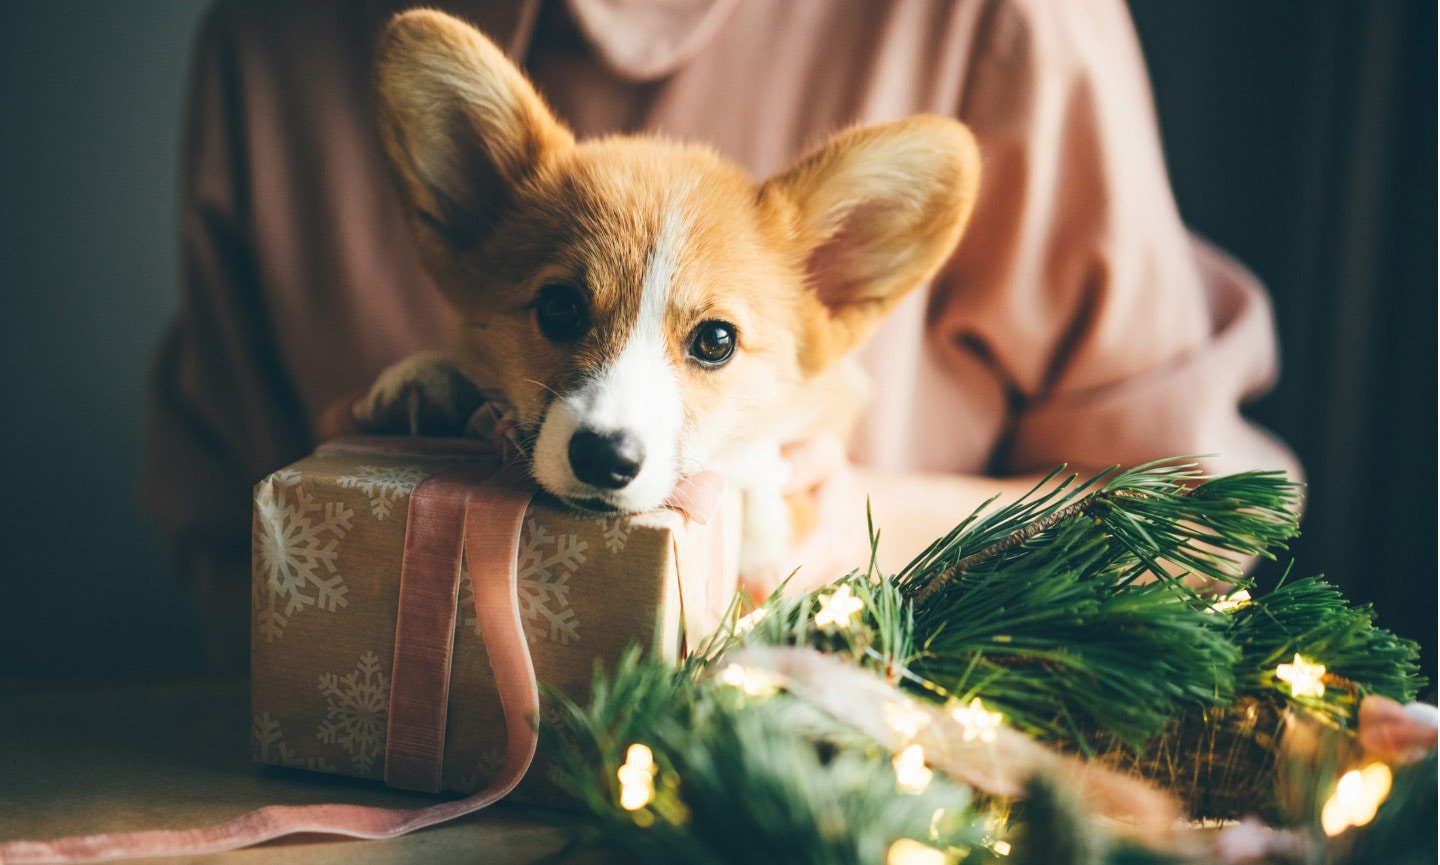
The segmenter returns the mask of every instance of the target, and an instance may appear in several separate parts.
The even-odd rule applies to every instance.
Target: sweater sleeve
[[[244,104],[240,95],[241,66],[225,3],[212,8],[200,30],[194,51],[184,131],[180,225],[182,255],[180,304],[157,353],[151,373],[146,451],[141,480],[141,500],[163,531],[185,578],[199,595],[211,645],[211,663],[227,669],[244,667],[250,488],[267,471],[304,453],[311,441],[307,422],[273,349],[252,242]]]
[[[975,133],[984,157],[981,193],[970,230],[935,285],[930,316],[932,331],[948,352],[984,366],[1006,396],[1008,418],[990,464],[1004,472],[1042,471],[1062,462],[1085,467],[1131,464],[1173,455],[1215,454],[1208,469],[1299,468],[1284,445],[1240,416],[1239,404],[1269,388],[1276,374],[1275,338],[1267,297],[1253,276],[1189,234],[1181,220],[1168,182],[1142,56],[1124,5],[1116,0],[994,2],[978,29],[959,114]]]

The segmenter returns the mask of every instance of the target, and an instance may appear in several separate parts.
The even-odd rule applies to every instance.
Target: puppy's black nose
[[[622,432],[599,433],[583,429],[573,433],[568,449],[568,455],[574,475],[583,482],[602,489],[621,489],[639,474],[644,455],[642,446],[636,439]]]

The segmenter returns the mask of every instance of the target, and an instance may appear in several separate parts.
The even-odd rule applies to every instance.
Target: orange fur
[[[501,51],[468,25],[442,13],[422,9],[396,17],[382,39],[376,66],[380,135],[408,201],[423,261],[464,322],[453,360],[481,388],[514,404],[523,429],[537,430],[553,402],[617,359],[641,317],[641,288],[668,219],[681,225],[664,311],[665,360],[672,366],[682,404],[678,472],[688,472],[752,448],[774,449],[848,413],[834,407],[854,404],[853,376],[842,361],[902,296],[933,275],[958,241],[976,197],[980,159],[968,130],[951,119],[923,117],[842,132],[781,174],[761,184],[707,147],[650,137],[616,136],[577,143]],[[535,298],[542,286],[559,282],[582,287],[593,327],[579,340],[562,346],[548,341],[536,325]],[[687,357],[693,329],[709,319],[735,326],[737,349],[726,365],[709,369]]]

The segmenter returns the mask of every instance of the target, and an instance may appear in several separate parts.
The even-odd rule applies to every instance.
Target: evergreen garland
[[[1208,479],[1184,462],[1166,461],[1077,483],[1053,475],[1015,503],[979,509],[894,577],[879,575],[874,562],[821,591],[785,596],[782,589],[753,611],[740,611],[678,667],[633,651],[615,671],[597,670],[590,700],[584,707],[555,694],[561,721],[549,734],[561,757],[558,777],[590,815],[589,830],[643,862],[967,862],[1010,861],[1008,833],[1031,847],[1022,860],[1054,847],[1054,862],[1180,861],[1182,854],[1104,832],[1092,837],[1083,807],[1067,801],[1064,779],[1035,778],[1015,828],[1007,824],[1009,801],[980,796],[941,774],[920,789],[905,789],[892,750],[785,689],[727,680],[726,655],[743,646],[805,646],[846,658],[914,696],[950,710],[975,704],[1003,713],[1007,725],[1058,746],[1149,777],[1182,798],[1194,817],[1275,816],[1291,805],[1274,800],[1272,780],[1283,727],[1297,709],[1335,730],[1353,727],[1358,700],[1367,692],[1411,700],[1418,685],[1415,644],[1375,627],[1369,607],[1349,607],[1335,589],[1317,578],[1288,581],[1264,597],[1216,602],[1187,587],[1195,578],[1248,588],[1241,563],[1252,555],[1273,557],[1298,531],[1299,488],[1278,473],[1258,472]],[[1276,670],[1297,655],[1326,663],[1324,694],[1296,696]],[[622,807],[621,773],[635,744],[647,748],[648,798],[637,808]]]
[[[678,671],[664,662],[631,651],[613,674],[596,673],[596,695],[585,708],[563,700],[562,726],[557,730],[562,785],[578,796],[593,819],[586,826],[592,836],[623,852],[627,861],[728,865],[735,862],[839,865],[884,862],[888,847],[898,838],[924,838],[943,846],[983,850],[984,821],[973,810],[970,789],[940,777],[915,796],[896,796],[890,753],[785,693],[755,697],[703,675],[707,664],[691,662]],[[621,808],[618,774],[631,745],[646,745],[654,756],[653,798],[646,808],[632,811]]]

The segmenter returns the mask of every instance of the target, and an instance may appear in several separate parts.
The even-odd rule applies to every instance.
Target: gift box
[[[445,504],[436,489],[476,499],[511,494],[495,454],[468,441],[357,438],[333,443],[256,484],[253,510],[252,757],[259,762],[389,781],[391,785],[468,794],[486,786],[507,758],[507,722],[487,648],[470,565],[492,540],[477,540],[475,521],[495,519]],[[631,643],[653,645],[674,658],[718,625],[736,589],[735,551],[736,496],[712,516],[668,508],[637,516],[579,513],[541,496],[529,501],[513,543],[515,608],[538,681],[578,700],[585,699],[596,662],[611,666]],[[545,779],[550,762],[542,746],[515,795],[531,801],[553,802],[556,791]],[[427,754],[434,771],[396,771],[403,757],[413,769],[416,750]],[[446,615],[416,618],[417,597]],[[427,589],[418,576],[427,568],[438,575]],[[402,649],[397,656],[397,622],[406,621]]]

